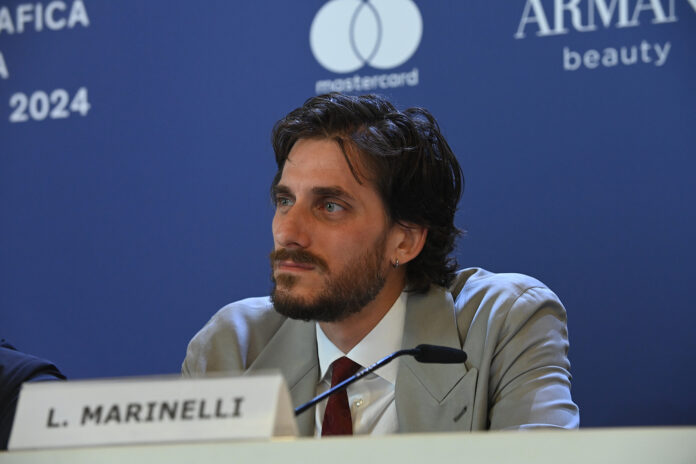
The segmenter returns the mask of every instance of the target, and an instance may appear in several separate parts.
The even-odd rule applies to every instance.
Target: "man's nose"
[[[278,245],[287,248],[307,248],[310,243],[310,236],[309,231],[310,221],[307,214],[298,205],[294,205],[286,210],[277,210],[273,220],[273,231],[274,239]]]

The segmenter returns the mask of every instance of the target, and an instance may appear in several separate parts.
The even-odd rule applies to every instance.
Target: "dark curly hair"
[[[453,224],[464,181],[460,165],[442,134],[436,121],[428,111],[422,108],[410,108],[400,112],[385,98],[375,95],[354,96],[331,93],[310,98],[300,107],[294,110],[275,124],[272,133],[272,142],[278,168],[272,187],[279,182],[285,162],[295,142],[302,138],[324,138],[337,140],[355,178],[362,183],[346,151],[346,144],[351,144],[357,151],[361,164],[368,170],[368,175],[363,177],[373,183],[382,199],[389,219],[403,225],[410,223],[424,226],[428,231],[424,247],[420,254],[407,264],[406,274],[409,291],[426,292],[431,284],[448,287],[453,281],[457,265],[455,258],[450,256],[460,231]]]

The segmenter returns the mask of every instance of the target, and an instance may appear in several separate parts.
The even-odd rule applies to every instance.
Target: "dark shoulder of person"
[[[0,450],[6,449],[14,417],[21,385],[26,381],[53,380],[66,378],[53,363],[19,351],[5,340],[1,338],[0,343]]]

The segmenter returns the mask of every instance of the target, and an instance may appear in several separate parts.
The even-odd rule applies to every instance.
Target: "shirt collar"
[[[316,327],[316,335],[320,368],[320,380],[324,378],[331,364],[340,357],[345,356],[364,367],[371,365],[386,356],[400,349],[402,343],[407,297],[407,292],[402,292],[390,309],[380,321],[349,353],[345,354],[332,343],[324,333],[317,322]],[[398,358],[380,369],[374,373],[395,385],[398,363]]]

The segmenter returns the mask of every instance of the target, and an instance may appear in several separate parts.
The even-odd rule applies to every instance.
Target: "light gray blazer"
[[[532,427],[576,428],[579,424],[579,411],[571,398],[566,313],[557,296],[539,281],[521,274],[493,274],[481,269],[471,268],[459,272],[451,289],[432,287],[428,294],[408,294],[403,349],[425,343],[461,348],[469,355],[466,364],[422,364],[409,357],[401,358],[397,374],[395,398],[400,433],[436,431],[460,431]],[[274,368],[280,369],[286,380],[295,407],[314,397],[319,379],[319,368],[314,323],[288,319],[275,312],[268,297],[242,300],[223,307],[196,335],[189,344],[182,371],[185,376],[203,375],[207,372],[253,371]],[[308,411],[297,418],[300,435],[314,435],[314,412]]]

